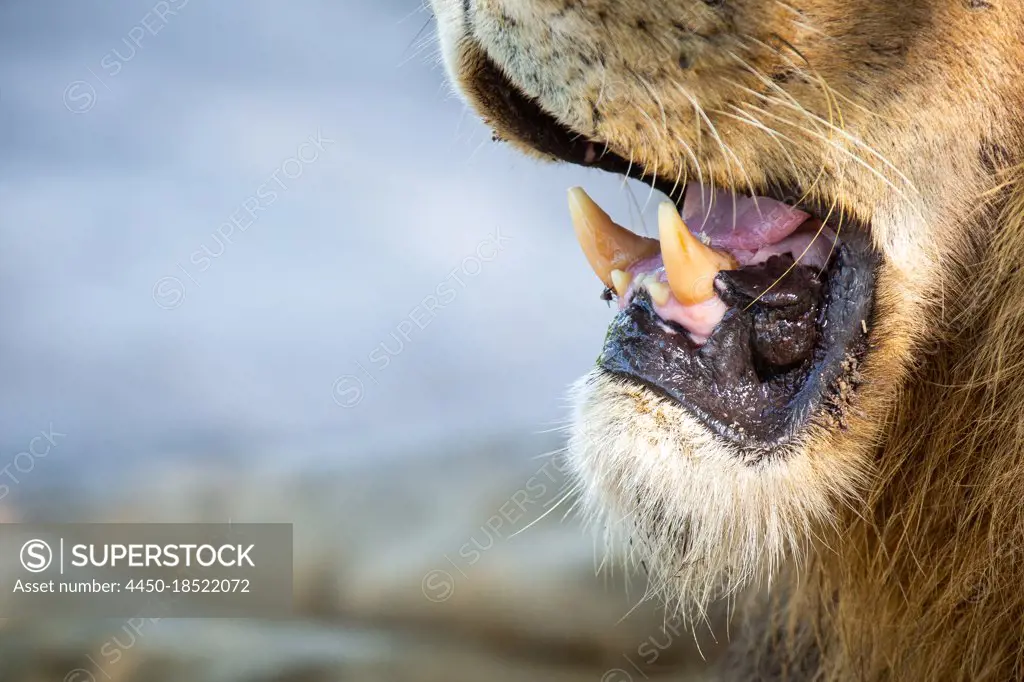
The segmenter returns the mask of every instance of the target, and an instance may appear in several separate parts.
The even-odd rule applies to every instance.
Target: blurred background
[[[691,633],[655,603],[643,603],[643,577],[628,577],[578,520],[558,455],[568,414],[566,388],[595,358],[611,315],[573,237],[565,205],[565,188],[582,183],[622,222],[643,233],[653,206],[648,190],[596,172],[537,164],[496,143],[446,83],[430,14],[419,0],[268,1],[146,0],[46,3],[13,0],[0,5],[0,374],[0,519],[7,520],[294,522],[296,615],[291,621],[163,621],[127,631],[125,622],[6,621],[0,630],[0,680],[26,681],[594,680],[684,679],[701,666]],[[44,456],[22,454],[40,434],[53,444]]]

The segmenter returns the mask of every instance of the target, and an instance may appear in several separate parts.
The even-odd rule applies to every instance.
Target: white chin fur
[[[596,369],[575,384],[572,394],[576,406],[569,447],[569,469],[577,478],[588,510],[611,537],[623,534],[632,541],[634,559],[643,560],[658,589],[685,609],[702,613],[709,602],[771,577],[783,562],[806,549],[817,528],[832,521],[838,504],[857,488],[857,469],[800,443],[756,460],[716,437],[678,405],[641,386]]]

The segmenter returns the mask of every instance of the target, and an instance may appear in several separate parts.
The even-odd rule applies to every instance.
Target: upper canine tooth
[[[618,290],[612,276],[614,270],[626,271],[629,266],[642,259],[657,254],[659,247],[658,241],[637,235],[617,224],[580,188],[569,189],[569,206],[576,234],[587,260],[605,286]]]
[[[715,296],[714,279],[719,271],[736,268],[736,263],[729,255],[716,251],[693,236],[672,203],[664,202],[659,208],[659,231],[662,256],[669,285],[676,298],[685,305],[692,305],[706,301]]]

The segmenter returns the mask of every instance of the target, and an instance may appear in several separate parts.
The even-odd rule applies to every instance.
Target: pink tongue
[[[687,188],[682,217],[690,231],[715,248],[729,251],[742,267],[761,262],[779,253],[794,253],[794,257],[803,256],[801,263],[823,266],[827,261],[832,240],[816,239],[819,222],[809,223],[807,229],[793,236],[798,228],[810,219],[810,215],[780,202],[763,197],[754,198],[737,196],[728,191],[714,191],[692,182]],[[726,305],[716,296],[705,302],[690,306],[682,304],[673,296],[663,305],[654,304],[655,311],[663,320],[675,322],[687,330],[696,344],[703,344],[726,313]],[[635,280],[627,294],[620,298],[619,308],[626,307],[646,274],[662,284],[668,283],[660,254],[633,264],[629,269]]]
[[[713,190],[696,183],[690,183],[687,188],[682,216],[691,232],[699,236],[706,236],[712,247],[729,250],[756,251],[766,246],[780,242],[791,234],[809,218],[809,214],[777,201],[763,197],[734,196],[731,191]]]

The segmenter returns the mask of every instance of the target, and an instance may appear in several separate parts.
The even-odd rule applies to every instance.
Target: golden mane
[[[811,655],[822,679],[1004,680],[1024,678],[1024,465],[1024,267],[1024,166],[1002,172],[1003,181],[983,202],[980,224],[991,228],[975,244],[976,263],[949,264],[942,305],[943,334],[930,351],[922,353],[887,419],[886,439],[879,451],[874,478],[861,506],[849,509],[837,532],[824,541],[806,573],[793,577],[794,587],[781,605],[770,637],[784,636],[793,670],[779,671],[784,679],[797,671],[804,656]],[[809,622],[817,625],[812,633],[797,627]]]

